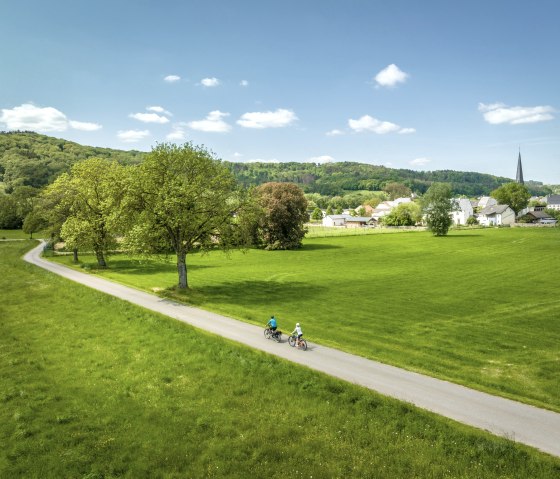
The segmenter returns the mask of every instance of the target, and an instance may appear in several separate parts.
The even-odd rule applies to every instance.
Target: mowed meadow
[[[13,478],[197,478],[201,477],[412,478],[557,478],[560,471],[560,461],[551,456],[417,409],[413,407],[198,330],[174,320],[86,288],[23,262],[21,257],[34,242],[0,242],[0,286],[3,292],[0,307],[0,477]]]
[[[451,231],[447,237],[433,237],[429,232],[409,232],[306,239],[300,251],[233,251],[227,256],[218,251],[207,255],[192,254],[188,256],[190,290],[178,298],[188,303],[256,324],[264,324],[272,313],[279,319],[280,329],[291,331],[298,320],[308,340],[332,346],[370,358],[553,410],[560,411],[560,266],[560,229],[502,228]],[[177,280],[174,258],[138,259],[117,255],[109,258],[109,270],[97,273],[114,280],[146,290],[173,295],[172,288]],[[93,257],[82,256],[82,268],[91,269],[94,263]],[[57,261],[70,263],[70,258],[56,257]]]

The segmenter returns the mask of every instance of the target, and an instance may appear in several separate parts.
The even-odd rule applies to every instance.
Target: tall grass
[[[0,283],[3,293],[0,311],[0,478],[125,478],[280,477],[448,478],[453,477],[516,478],[558,478],[560,460],[436,416],[217,337],[70,282],[22,262],[19,258],[32,243],[0,243]]]
[[[188,257],[191,291],[179,298],[189,303],[260,325],[273,313],[280,319],[280,328],[289,329],[299,320],[308,339],[385,362],[554,410],[560,411],[560,358],[560,301],[557,289],[560,280],[560,229],[480,229],[454,232],[439,239],[426,232],[308,239],[300,251],[263,251],[233,252],[229,257],[216,253],[204,256],[195,254]],[[122,256],[111,257],[110,269],[102,274],[109,278],[147,290],[159,290],[172,287],[178,281],[173,258],[141,261]],[[92,258],[83,257],[85,267],[91,267]]]

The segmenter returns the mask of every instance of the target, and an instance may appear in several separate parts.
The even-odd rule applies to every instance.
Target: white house
[[[546,200],[548,210],[549,209],[560,210],[560,195],[556,194],[552,194],[554,195],[548,195],[545,200]]]
[[[515,223],[515,212],[507,205],[491,205],[484,208],[478,213],[478,220],[481,225],[488,226],[492,226],[509,225]]]
[[[457,205],[456,209],[452,213],[452,217],[454,225],[466,225],[469,217],[473,216],[473,208],[470,200],[463,198],[454,199],[456,205]]]
[[[328,215],[324,217],[322,222],[323,226],[331,227],[335,226],[354,227],[359,227],[374,224],[375,220],[371,217],[352,216],[350,215],[343,214],[341,215]]]

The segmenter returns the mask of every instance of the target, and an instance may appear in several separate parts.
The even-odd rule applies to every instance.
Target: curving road
[[[307,353],[264,339],[261,328],[213,313],[191,307],[62,266],[42,259],[43,242],[24,256],[25,261],[92,288],[171,317],[212,333],[237,341],[252,347],[330,375],[374,390],[382,394],[399,399],[452,419],[536,448],[552,455],[560,457],[560,414],[484,393],[445,381],[421,375],[316,344],[310,344]]]

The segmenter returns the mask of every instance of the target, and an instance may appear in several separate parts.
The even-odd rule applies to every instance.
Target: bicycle
[[[282,332],[279,330],[273,331],[268,327],[264,329],[264,337],[267,339],[271,339],[276,341],[277,342],[281,342],[281,340]]]
[[[296,347],[296,344],[298,349],[307,350],[307,344],[306,340],[302,338],[298,339],[296,335],[292,335],[288,338],[288,342],[291,347]]]

